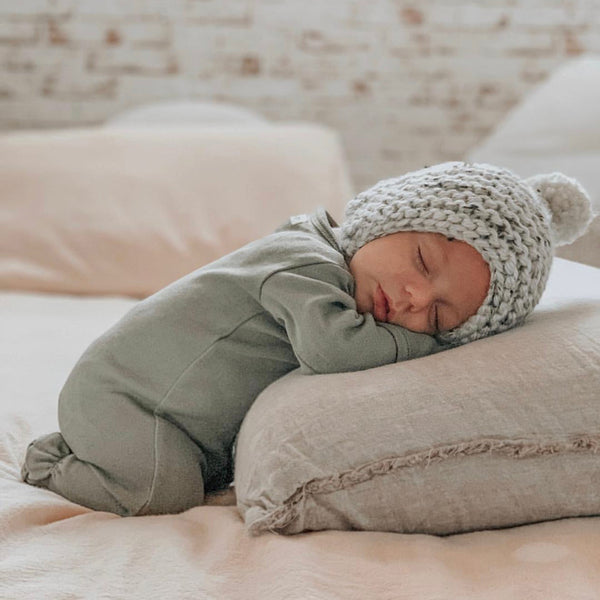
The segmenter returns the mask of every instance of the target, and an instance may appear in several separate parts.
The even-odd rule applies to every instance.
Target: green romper
[[[70,374],[59,396],[59,432],[43,436],[29,444],[21,475],[27,483],[48,488],[70,500],[94,509],[113,512],[124,516],[180,512],[203,503],[205,493],[226,487],[233,479],[233,444],[244,417],[263,388],[295,368],[307,374],[361,370],[431,354],[441,349],[433,337],[390,324],[375,321],[371,314],[358,314],[354,297],[354,282],[337,240],[338,226],[322,207],[314,213],[293,217],[273,233],[191,273],[135,305],[121,320],[89,346]]]

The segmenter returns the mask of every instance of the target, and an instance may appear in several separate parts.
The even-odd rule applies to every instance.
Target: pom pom
[[[583,234],[593,217],[590,198],[585,190],[578,181],[558,172],[538,175],[526,179],[527,184],[533,188],[543,199],[547,204],[552,214],[552,229],[557,247],[574,241]]]

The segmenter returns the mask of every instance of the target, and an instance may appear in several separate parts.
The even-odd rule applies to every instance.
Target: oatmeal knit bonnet
[[[440,343],[458,345],[501,332],[522,323],[538,303],[546,285],[549,274],[555,247],[570,243],[583,234],[592,218],[590,198],[579,182],[558,172],[523,179],[507,169],[485,164],[448,162],[380,181],[371,188],[359,194],[347,204],[340,232],[340,243],[348,261],[365,244],[377,238],[403,231],[435,232],[468,243],[480,253],[489,266],[491,278],[487,296],[475,315],[456,328],[435,336]]]

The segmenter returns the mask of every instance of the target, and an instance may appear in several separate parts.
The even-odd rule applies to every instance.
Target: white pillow
[[[255,112],[240,106],[224,103],[187,101],[169,101],[142,105],[118,114],[106,121],[105,127],[147,127],[180,126],[184,127],[195,126],[228,125],[245,126],[270,125],[269,121]]]
[[[567,63],[559,69],[515,108],[486,140],[468,153],[467,160],[474,162],[485,162],[509,168],[523,177],[555,171],[559,171],[580,181],[590,195],[595,215],[600,213],[600,56],[585,55]],[[590,226],[587,233],[574,243],[557,249],[557,256],[600,267],[600,217],[596,217]]]
[[[516,107],[508,114],[492,135],[472,152],[479,153],[495,152],[517,154],[521,156],[551,156],[557,153],[563,154],[578,153],[596,153],[600,151],[600,55],[582,55],[568,62],[560,67],[535,89]]]

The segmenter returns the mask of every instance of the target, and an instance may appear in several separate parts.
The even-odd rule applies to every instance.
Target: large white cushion
[[[86,129],[15,133],[0,137],[0,220],[3,228],[0,238],[0,288],[23,290],[85,294],[115,294],[144,298],[177,278],[271,232],[293,214],[310,212],[324,205],[338,220],[352,192],[342,147],[335,131],[322,126],[298,123],[267,126],[219,126],[183,128]]]

